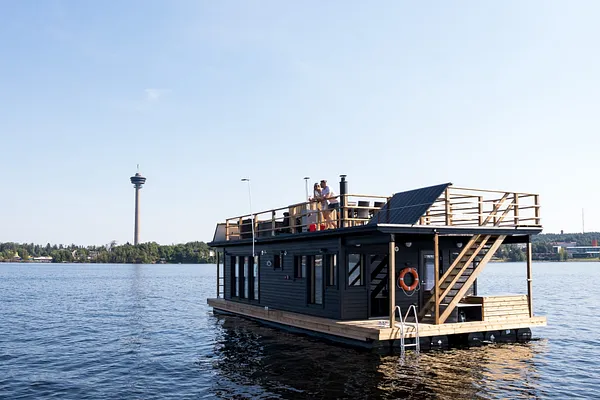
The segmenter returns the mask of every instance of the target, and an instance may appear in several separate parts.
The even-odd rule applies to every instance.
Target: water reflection
[[[369,351],[335,345],[315,339],[281,331],[239,318],[230,316],[216,316],[213,321],[219,334],[215,344],[213,366],[216,377],[212,391],[214,395],[224,398],[243,395],[254,398],[402,398],[411,399],[434,398],[440,399],[485,398],[529,398],[539,396],[539,374],[534,361],[536,352],[544,349],[534,342],[525,344],[493,345],[467,349],[454,349],[441,352],[430,352],[417,355],[410,351],[403,360],[397,355],[385,355]]]

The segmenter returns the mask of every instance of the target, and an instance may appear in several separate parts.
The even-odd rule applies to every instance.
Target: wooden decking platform
[[[399,339],[401,334],[400,327],[389,328],[387,319],[378,319],[350,321],[341,321],[272,309],[220,299],[207,299],[208,304],[215,309],[273,323],[284,325],[299,329],[361,341],[383,341]],[[500,320],[490,320],[456,323],[446,323],[438,325],[419,323],[419,337],[426,337],[512,329],[528,328],[538,326],[546,326],[546,317],[530,317],[521,313],[513,314],[508,313]],[[405,333],[405,338],[414,338],[416,334],[415,324],[406,324]],[[486,302],[492,302],[491,297],[486,297]]]

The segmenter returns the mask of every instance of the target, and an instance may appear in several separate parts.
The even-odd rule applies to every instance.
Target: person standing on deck
[[[323,207],[321,207],[322,202],[321,187],[319,183],[315,183],[314,185],[313,192],[313,197],[309,198],[310,205],[310,209],[313,210],[319,210]]]
[[[321,197],[323,200],[322,202],[323,214],[326,221],[327,229],[333,229],[337,227],[337,215],[336,211],[339,207],[339,202],[334,192],[330,188],[327,184],[327,180],[321,180],[320,184],[321,188]]]

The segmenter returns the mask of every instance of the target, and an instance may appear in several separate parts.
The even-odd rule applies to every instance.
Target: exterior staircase
[[[483,270],[485,266],[503,242],[506,236],[502,235],[488,235],[480,234],[472,237],[452,264],[439,280],[439,323],[444,323],[469,290],[478,276]],[[432,294],[419,313],[419,321],[429,323],[435,323],[435,290]]]

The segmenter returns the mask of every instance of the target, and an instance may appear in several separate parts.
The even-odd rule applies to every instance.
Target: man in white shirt
[[[321,196],[323,200],[322,207],[323,211],[323,215],[326,221],[327,229],[333,229],[337,227],[337,213],[336,211],[339,207],[339,202],[335,194],[329,187],[326,180],[321,180],[320,184],[321,188]]]

